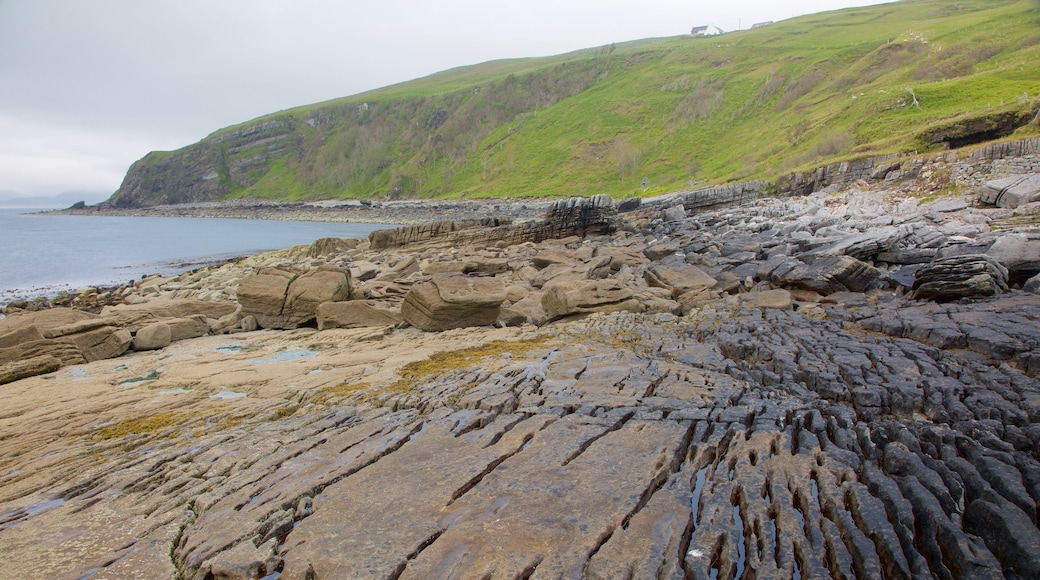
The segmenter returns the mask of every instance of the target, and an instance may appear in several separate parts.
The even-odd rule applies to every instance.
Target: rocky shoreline
[[[168,278],[149,277],[109,293],[115,303],[94,314],[66,308],[16,313],[0,322],[0,555],[17,577],[321,578],[538,577],[821,577],[1036,577],[1040,570],[1040,235],[1029,201],[1013,208],[978,205],[976,195],[922,200],[904,190],[855,188],[791,198],[745,200],[712,209],[719,197],[680,194],[622,208],[603,197],[552,202],[532,216],[484,215],[375,232],[364,240],[326,239]]]
[[[103,205],[79,207],[41,212],[54,215],[98,215],[128,217],[175,217],[344,222],[412,225],[447,219],[456,220],[477,220],[488,217],[522,220],[541,217],[552,201],[540,199],[424,201],[404,200],[400,201],[332,200],[299,202],[267,200],[243,199],[212,202],[204,202],[137,208],[116,208]]]

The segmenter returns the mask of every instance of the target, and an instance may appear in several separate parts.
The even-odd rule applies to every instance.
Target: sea
[[[310,243],[322,237],[364,238],[373,230],[395,227],[387,224],[229,219],[48,215],[37,209],[0,208],[0,306],[15,298],[52,297],[63,291],[69,291],[88,286],[109,286],[123,284],[149,274],[173,275],[210,263]]]

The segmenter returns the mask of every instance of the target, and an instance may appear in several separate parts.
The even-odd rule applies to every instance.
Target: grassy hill
[[[693,184],[765,179],[843,159],[896,152],[937,150],[996,138],[1040,133],[1036,118],[1040,100],[1040,4],[1034,0],[905,0],[896,3],[816,14],[715,37],[653,39],[591,49],[548,58],[507,60],[460,68],[355,96],[284,111],[216,132],[198,143],[173,152],[153,153],[133,165],[112,204],[139,205],[229,197],[297,199],[390,197],[563,196],[609,193],[616,197],[689,189]]]

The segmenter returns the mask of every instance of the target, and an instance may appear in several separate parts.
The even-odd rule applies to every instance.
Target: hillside
[[[1040,13],[1036,0],[965,0],[955,4],[934,0],[904,0],[897,3],[811,15],[716,37],[643,40],[546,58],[499,61],[455,69],[364,94],[280,112],[215,132],[198,143],[170,152],[153,152],[136,162],[106,206],[129,207],[241,197],[291,199],[564,196],[606,193],[619,197],[683,190],[696,184],[772,178],[842,159],[888,153],[960,147],[991,139],[1040,133]]]

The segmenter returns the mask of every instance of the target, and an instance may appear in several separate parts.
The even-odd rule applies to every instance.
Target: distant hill
[[[651,39],[579,51],[554,57],[497,61],[452,70],[359,95],[279,112],[215,132],[198,143],[170,152],[152,152],[134,164],[107,205],[127,207],[242,197],[289,199],[565,196],[607,193],[618,197],[689,189],[694,184],[769,178],[843,159],[895,152],[939,150],[1003,137],[1040,134],[1040,13],[1036,0],[905,0],[896,3],[821,13],[718,36]]]
[[[64,209],[78,202],[83,202],[90,204],[100,202],[106,198],[106,194],[97,192],[66,192],[53,196],[21,196],[13,192],[0,191],[0,208],[33,208]]]

